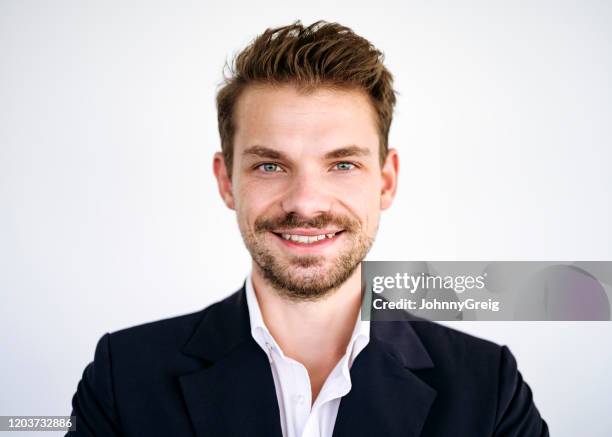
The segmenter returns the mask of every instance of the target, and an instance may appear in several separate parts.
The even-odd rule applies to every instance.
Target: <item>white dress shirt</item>
[[[264,322],[252,282],[251,273],[246,280],[246,295],[252,336],[269,358],[279,407],[282,432],[284,437],[331,437],[342,396],[346,395],[352,387],[349,370],[357,356],[370,341],[370,322],[361,320],[358,316],[353,332],[345,353],[326,379],[314,403],[311,399],[311,387],[308,373],[304,365],[293,359],[286,356],[270,333]]]

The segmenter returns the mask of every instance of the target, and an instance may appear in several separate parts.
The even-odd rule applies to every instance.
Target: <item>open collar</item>
[[[227,298],[203,310],[201,319],[193,334],[182,349],[182,353],[203,360],[203,367],[199,371],[179,376],[179,382],[197,436],[238,436],[247,433],[251,436],[282,437],[280,418],[272,374],[267,356],[252,338],[245,285],[241,289]],[[418,436],[437,393],[419,377],[414,371],[434,367],[433,362],[410,322],[371,321],[370,326],[370,342],[356,359],[351,369],[352,390],[341,400],[333,436],[366,435],[368,430],[374,435],[399,436]]]

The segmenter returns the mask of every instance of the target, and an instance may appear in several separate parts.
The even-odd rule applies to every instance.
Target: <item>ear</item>
[[[381,201],[380,205],[382,211],[390,207],[394,199],[396,193],[399,168],[399,157],[396,149],[389,149],[385,161],[381,170],[382,179],[381,194]]]
[[[235,208],[234,197],[232,187],[232,181],[228,175],[224,157],[222,152],[216,152],[213,159],[213,170],[217,181],[219,193],[224,202],[228,208],[233,209]]]

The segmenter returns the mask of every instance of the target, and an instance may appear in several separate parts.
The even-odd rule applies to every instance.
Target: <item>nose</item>
[[[281,206],[285,213],[293,213],[306,218],[316,216],[322,213],[329,213],[333,204],[331,194],[326,186],[323,178],[318,174],[309,174],[304,173],[294,176],[290,186],[283,198]]]

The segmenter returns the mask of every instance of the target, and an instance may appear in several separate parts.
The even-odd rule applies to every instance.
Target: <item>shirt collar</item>
[[[252,282],[252,277],[250,272],[246,279],[246,296],[249,315],[250,319],[251,331],[252,332],[258,328],[266,328],[257,299]]]

